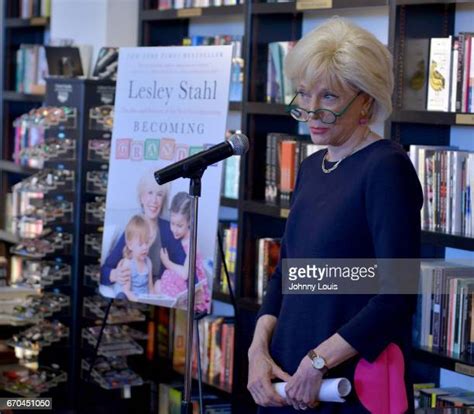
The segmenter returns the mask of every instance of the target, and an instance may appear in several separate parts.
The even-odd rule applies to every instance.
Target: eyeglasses
[[[348,109],[358,96],[362,94],[362,91],[359,91],[340,112],[335,112],[328,109],[322,108],[318,109],[314,111],[309,111],[298,106],[293,104],[294,101],[301,92],[297,92],[295,96],[287,106],[285,110],[288,113],[295,119],[300,122],[308,122],[313,115],[318,116],[322,123],[327,124],[332,124],[336,122],[337,118],[343,115]]]

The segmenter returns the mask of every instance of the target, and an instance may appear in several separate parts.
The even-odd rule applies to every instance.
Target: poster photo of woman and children
[[[114,118],[108,179],[105,219],[100,267],[100,293],[106,297],[177,308],[187,308],[189,255],[191,228],[192,202],[189,194],[189,179],[180,179],[161,185],[155,181],[154,172],[224,141],[226,128],[232,48],[228,46],[198,46],[194,47],[149,47],[120,49],[114,111]],[[202,179],[202,193],[199,201],[195,288],[195,310],[209,312],[210,308],[220,197],[222,162],[207,168]]]
[[[100,290],[103,296],[171,307],[185,307],[187,300],[188,260],[191,226],[192,200],[186,191],[172,191],[173,183],[157,185],[152,170],[148,169],[138,177],[134,194],[127,194],[123,200],[136,200],[136,209],[131,206],[125,210],[111,211],[106,220],[110,219],[104,237],[101,267]],[[195,281],[196,285],[195,305],[197,310],[208,312],[211,300],[212,266],[213,252],[209,249],[200,249],[204,244],[198,240]],[[197,234],[207,232],[206,226],[201,225]],[[125,196],[126,189],[119,192]],[[202,210],[205,217],[206,211]],[[178,183],[175,187],[181,187]]]

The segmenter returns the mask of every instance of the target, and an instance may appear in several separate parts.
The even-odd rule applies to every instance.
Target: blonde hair
[[[163,196],[163,200],[160,213],[160,216],[165,217],[168,211],[168,196],[169,192],[170,184],[168,183],[161,185],[157,183],[154,177],[154,170],[150,169],[145,172],[141,177],[138,183],[137,188],[137,195],[139,204],[143,210],[141,199],[142,196],[145,192],[147,187],[151,186],[151,187],[155,186],[163,191],[164,195]]]
[[[125,245],[123,249],[123,257],[130,259],[132,256],[132,251],[128,248],[127,243],[129,243],[136,237],[138,237],[141,243],[149,242],[151,235],[151,230],[149,225],[146,219],[141,215],[134,215],[129,221],[125,229]]]
[[[370,122],[376,121],[382,121],[388,118],[392,110],[392,103],[391,99],[393,88],[392,56],[388,49],[371,33],[343,18],[335,16],[305,35],[290,51],[285,61],[285,74],[293,83],[296,88],[302,80],[310,89],[318,80],[324,79],[329,82],[329,86],[338,90],[347,84],[370,95],[374,101],[369,112]]]

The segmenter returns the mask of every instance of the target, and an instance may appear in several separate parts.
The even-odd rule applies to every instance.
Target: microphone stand
[[[198,213],[198,204],[201,193],[201,179],[205,170],[205,168],[191,174],[188,178],[190,178],[190,183],[189,194],[192,198],[191,230],[190,237],[189,257],[188,280],[187,317],[186,338],[185,363],[184,386],[184,396],[181,407],[181,414],[192,414],[193,410],[191,399],[192,375],[192,357],[193,349],[194,315],[195,293],[196,265],[197,235]]]

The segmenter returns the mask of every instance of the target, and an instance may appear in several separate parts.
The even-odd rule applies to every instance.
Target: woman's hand
[[[249,377],[247,387],[253,398],[256,403],[261,406],[271,406],[278,407],[288,405],[288,403],[276,392],[271,383],[271,379],[277,378],[287,382],[291,377],[276,364],[267,351],[260,349],[255,350],[251,348],[249,351]]]
[[[288,402],[297,410],[304,410],[308,408],[313,408],[320,404],[317,400],[323,376],[322,371],[313,368],[311,361],[306,355],[302,360],[296,372],[289,380],[285,388]]]
[[[161,261],[166,268],[169,269],[171,266],[171,262],[169,258],[169,255],[166,248],[161,248],[160,251],[160,257]]]
[[[131,270],[129,265],[123,260],[121,260],[116,268],[111,271],[110,276],[110,280],[112,283],[116,283],[116,282],[122,285],[123,285],[127,284],[130,280],[131,274]]]

